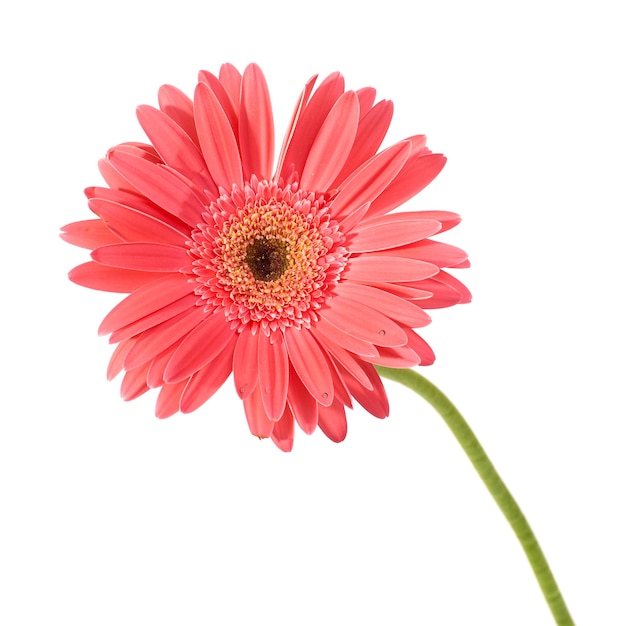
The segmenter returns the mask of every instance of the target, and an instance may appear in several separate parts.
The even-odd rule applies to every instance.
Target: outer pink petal
[[[156,416],[161,419],[167,418],[174,414],[179,410],[180,400],[182,394],[187,384],[188,380],[183,380],[174,384],[164,384],[161,389],[157,401],[155,411]]]
[[[134,208],[99,198],[90,198],[89,203],[90,209],[100,216],[110,230],[114,232],[120,239],[127,242],[150,241],[175,245],[184,245],[188,237],[175,228],[158,218]]]
[[[361,359],[377,362],[378,355],[371,357],[357,357],[346,350],[336,345],[326,345],[326,348],[331,355],[334,361],[358,380],[362,385],[371,387],[369,380],[361,365]],[[389,350],[385,348],[379,348],[379,351]]]
[[[319,406],[319,411],[318,422],[321,429],[330,440],[339,443],[345,439],[347,432],[347,421],[345,415],[345,408],[339,401],[335,401],[331,407]]]
[[[337,294],[350,300],[362,303],[366,302],[373,308],[384,315],[400,323],[413,328],[425,326],[431,322],[431,317],[416,305],[402,298],[371,286],[345,281],[336,285],[335,290]]]
[[[69,279],[76,284],[93,289],[119,293],[130,293],[153,280],[167,276],[167,274],[157,275],[151,272],[150,273],[105,266],[95,262],[91,261],[73,268],[69,273]]]
[[[381,347],[379,356],[371,358],[369,357],[361,357],[366,361],[378,365],[394,368],[406,368],[413,367],[421,363],[421,358],[412,348],[407,345],[394,348],[385,348]],[[407,337],[409,333],[407,330]]]
[[[90,254],[93,260],[104,265],[147,272],[176,272],[190,263],[190,257],[184,248],[167,244],[153,243],[123,243],[99,247]]]
[[[357,95],[353,92],[345,92],[337,101],[329,113],[311,147],[300,177],[300,184],[303,189],[325,191],[334,180],[345,163],[351,151],[356,136],[359,120],[359,105]]]
[[[271,436],[273,441],[279,449],[285,452],[288,452],[292,450],[294,439],[294,418],[290,409],[287,405],[282,416],[274,425]]]
[[[202,221],[202,215],[207,209],[208,205],[199,198],[189,182],[173,170],[165,166],[151,163],[145,160],[123,152],[111,151],[110,156],[110,163],[143,194],[153,202],[189,225],[194,227]]]
[[[435,354],[425,340],[424,340],[418,335],[412,331],[408,330],[407,332],[408,340],[408,346],[418,354],[420,358],[420,365],[424,366],[433,364],[435,360]]]
[[[163,278],[155,280],[145,285],[129,295],[111,310],[99,327],[99,334],[104,335],[136,321],[142,317],[172,303],[193,291],[195,286],[190,283],[186,277],[178,274],[173,274]]]
[[[331,187],[337,187],[350,175],[366,161],[375,155],[383,140],[390,125],[393,113],[393,104],[389,101],[381,101],[364,115],[359,122],[357,134],[350,154],[344,166]],[[363,104],[360,111],[363,113]]]
[[[135,399],[149,390],[149,388],[146,383],[147,372],[149,368],[149,364],[144,365],[126,372],[122,381],[121,388],[121,396],[125,401],[129,401]]]
[[[288,403],[300,428],[307,434],[311,434],[316,429],[318,422],[318,404],[298,376],[293,368],[290,368],[288,395]]]
[[[201,307],[194,307],[186,309],[175,315],[171,315],[171,310],[166,313],[171,316],[166,318],[161,322],[150,326],[138,336],[137,340],[125,360],[124,365],[126,369],[131,369],[155,358],[180,339],[184,337],[200,324],[205,316]],[[157,320],[156,315],[146,326]]]
[[[313,94],[298,118],[286,152],[280,172],[280,176],[285,176],[288,168],[293,164],[296,171],[301,172],[308,156],[311,147],[326,117],[344,90],[344,80],[340,73],[333,73],[324,80]]]
[[[198,75],[198,82],[206,82],[217,98],[225,113],[228,119],[234,134],[238,139],[239,125],[238,119],[239,115],[239,102],[235,105],[225,87],[217,77],[211,73],[205,70],[201,70]]]
[[[233,332],[230,328],[222,312],[218,311],[207,318],[192,330],[186,337],[170,361],[166,369],[164,377],[167,382],[177,382],[190,376],[209,363],[222,351],[232,338]]]
[[[107,370],[107,380],[110,381],[118,375],[122,371],[124,360],[132,347],[133,347],[135,340],[132,338],[121,342],[117,345],[110,359]]]
[[[341,188],[331,204],[332,216],[339,221],[344,217],[367,202],[371,202],[376,199],[398,174],[409,156],[411,151],[411,144],[407,142],[400,142],[378,154],[364,164],[342,183]]]
[[[109,244],[120,243],[121,239],[112,232],[101,219],[95,219],[76,222],[63,226],[61,230],[60,237],[65,241],[73,245],[91,250],[100,246]]]
[[[176,87],[169,85],[164,85],[159,89],[158,96],[159,108],[178,125],[194,142],[199,147],[199,142],[197,136],[193,112],[193,104],[190,98]]]
[[[242,76],[236,67],[229,63],[225,63],[220,68],[219,75],[219,79],[227,92],[235,108],[235,111],[238,117],[240,106]]]
[[[168,116],[153,107],[146,105],[142,105],[137,108],[137,115],[139,122],[162,159],[166,164],[184,175],[187,179],[215,196],[218,191],[209,173],[200,150],[185,131]]]
[[[351,257],[344,271],[344,279],[367,283],[382,282],[408,282],[425,279],[435,275],[440,270],[437,266],[427,262],[413,259],[407,259],[394,256],[387,256],[369,253],[361,256]]]
[[[189,413],[194,411],[207,401],[223,384],[226,381],[232,370],[233,360],[233,354],[235,347],[237,338],[234,334],[229,342],[226,346],[215,358],[213,361],[197,372],[192,376],[181,398],[180,405],[180,410],[184,413]]]
[[[325,307],[319,312],[319,316],[352,335],[364,341],[379,345],[391,347],[405,345],[407,341],[405,331],[388,317],[374,309],[359,302],[338,295],[328,300]]]
[[[426,240],[384,251],[383,254],[397,256],[425,261],[433,264],[439,267],[457,267],[467,261],[468,257],[467,253],[460,248],[441,242],[430,240]],[[378,259],[378,253],[374,253]]]
[[[146,381],[148,386],[152,389],[161,387],[164,383],[163,375],[166,367],[174,352],[183,340],[180,339],[174,343],[151,360]]]
[[[197,298],[194,294],[188,294],[160,308],[159,308],[112,332],[109,341],[114,343],[132,336],[141,334],[141,339],[143,340],[147,331],[151,331],[156,327],[162,327],[163,324],[183,314],[191,314],[194,310],[201,308],[196,306]],[[161,349],[167,346],[164,345]]]
[[[377,356],[378,352],[377,348],[370,342],[355,337],[329,321],[322,315],[317,322],[311,329],[312,332],[321,345],[326,345],[327,342],[331,344],[337,345],[357,355]]]
[[[351,253],[383,250],[419,241],[435,234],[441,229],[441,223],[433,220],[426,220],[410,214],[398,213],[391,215],[386,215],[383,220],[379,220],[375,222],[359,225],[350,241],[349,246]]]
[[[191,230],[190,225],[181,220],[137,192],[133,192],[103,187],[87,187],[85,191],[91,210],[100,215],[103,208],[102,202],[108,202],[110,209],[119,211],[119,206],[145,214],[165,224],[178,233],[187,241]],[[108,219],[103,216],[104,221]]]
[[[269,420],[265,412],[259,388],[257,385],[252,393],[243,400],[244,408],[249,427],[252,434],[260,438],[266,438],[270,437],[276,422]]]
[[[258,332],[252,333],[250,327],[245,327],[238,337],[233,359],[233,375],[236,392],[242,400],[256,388],[259,374],[258,363],[258,355],[260,336]]]
[[[377,199],[373,201],[368,216],[375,216],[390,212],[413,197],[423,189],[440,173],[447,159],[441,154],[430,154],[426,155],[412,154],[400,173],[384,192],[379,195]]]
[[[243,187],[242,165],[236,138],[227,116],[214,93],[206,83],[199,83],[195,89],[194,108],[197,131],[203,155],[208,168],[217,185],[229,191],[233,184]]]
[[[322,350],[308,330],[296,327],[290,327],[285,332],[285,339],[290,360],[296,372],[305,386],[316,400],[323,406],[329,406],[333,401],[333,391],[332,378],[327,365],[325,356]]]
[[[283,170],[283,166],[287,151],[289,147],[298,121],[302,112],[303,111],[312,91],[317,76],[313,76],[306,84],[301,94],[292,116],[288,129],[284,137],[276,168],[275,180],[277,180],[284,175]]]
[[[287,393],[289,381],[289,363],[286,346],[281,333],[277,333],[278,340],[272,343],[269,337],[263,335],[259,338],[258,349],[259,385],[264,407],[269,419],[274,420],[280,419],[284,411],[287,398]]]
[[[274,156],[274,135],[273,116],[268,87],[261,69],[255,64],[249,64],[244,72],[241,88],[241,106],[239,122],[239,137],[244,178],[248,181],[253,174],[262,179],[268,180],[271,176]]]
[[[373,390],[369,390],[365,389],[350,377],[346,377],[346,383],[351,393],[358,403],[371,414],[379,418],[386,418],[389,414],[389,405],[385,389],[379,376],[372,364],[364,363],[364,367],[373,386]]]

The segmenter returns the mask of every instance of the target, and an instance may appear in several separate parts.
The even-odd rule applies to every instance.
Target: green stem
[[[501,478],[468,424],[450,400],[435,385],[412,369],[394,369],[377,366],[377,370],[381,376],[400,383],[414,391],[431,404],[444,420],[456,438],[514,531],[529,561],[542,592],[558,626],[573,626],[574,623],[546,559],[532,530],[520,508]]]

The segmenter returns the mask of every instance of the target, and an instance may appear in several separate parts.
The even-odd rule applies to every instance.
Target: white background
[[[423,131],[431,148],[450,157],[442,175],[412,203],[412,208],[460,211],[465,221],[444,239],[468,249],[474,266],[458,274],[473,290],[474,303],[434,313],[434,323],[423,332],[439,358],[425,373],[449,394],[468,419],[533,525],[578,625],[626,624],[624,512],[624,225],[625,124],[623,19],[617,2],[415,2],[213,2],[57,2],[17,3],[1,10],[1,53],[2,401],[0,443],[0,622],[6,624],[170,625],[310,624],[545,625],[553,623],[515,538],[443,423],[426,404],[390,382],[391,417],[381,422],[357,409],[349,415],[349,438],[340,445],[298,432],[292,454],[250,437],[241,406],[228,384],[196,414],[160,421],[152,417],[155,393],[127,404],[119,400],[119,380],[107,384],[104,375],[111,347],[95,334],[98,323],[119,297],[78,288],[66,279],[67,270],[88,258],[56,237],[62,224],[90,217],[81,189],[101,182],[95,163],[114,143],[145,138],[133,114],[137,103],[155,104],[158,85],[171,82],[192,94],[197,69],[217,71],[222,62],[261,64],[270,85],[279,136],[304,82],[313,74],[342,70],[349,89],[370,85],[397,106],[387,143]]]

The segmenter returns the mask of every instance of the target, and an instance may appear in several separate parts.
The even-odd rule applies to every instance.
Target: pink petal
[[[213,361],[197,372],[192,376],[181,398],[180,405],[181,412],[186,413],[193,412],[208,400],[223,384],[231,373],[233,365],[233,355],[237,338],[234,334],[229,342],[226,346],[215,358]]]
[[[149,364],[142,366],[126,372],[122,381],[121,388],[121,396],[126,402],[137,398],[149,390],[149,388],[146,383],[146,378],[149,366]]]
[[[290,368],[288,395],[288,403],[299,426],[306,434],[310,434],[316,429],[318,422],[318,404],[314,397],[308,391],[293,368]]]
[[[289,327],[285,332],[285,339],[290,360],[296,372],[305,386],[316,400],[323,406],[329,406],[333,401],[333,392],[332,379],[326,363],[326,359],[322,350],[308,330],[298,327]]]
[[[232,338],[233,332],[230,328],[222,311],[218,311],[207,318],[189,332],[167,366],[164,377],[167,383],[177,382],[192,375],[210,362],[222,351]]]
[[[360,224],[350,239],[349,248],[351,253],[383,250],[419,241],[435,234],[441,229],[441,223],[433,220],[426,220],[406,212],[383,216],[383,218]]]
[[[194,108],[196,123],[200,144],[205,161],[213,179],[218,186],[230,191],[233,184],[243,187],[242,165],[236,138],[231,127],[227,116],[214,93],[206,83],[200,83],[196,86],[194,101]]]
[[[245,327],[239,335],[234,353],[233,362],[233,373],[235,388],[237,393],[242,400],[254,390],[257,385],[259,373],[258,365],[259,361],[258,356],[260,336],[258,332],[252,333],[249,327]]]
[[[362,407],[374,416],[382,419],[389,415],[389,404],[385,389],[379,376],[372,364],[364,363],[364,367],[373,386],[373,390],[364,389],[362,386],[349,378],[346,378],[346,383],[352,395]]]
[[[274,154],[274,135],[273,116],[269,93],[265,78],[260,68],[255,64],[250,64],[245,68],[241,88],[241,106],[239,124],[239,137],[244,178],[248,181],[253,174],[262,179],[270,180],[272,170]]]
[[[352,282],[344,281],[335,286],[335,290],[338,295],[353,301],[361,303],[365,302],[382,314],[400,323],[413,328],[428,325],[432,319],[419,307],[407,300],[375,287]]]
[[[331,355],[335,362],[357,379],[359,383],[367,387],[369,385],[371,389],[371,384],[361,365],[361,359],[369,361],[376,361],[378,355],[371,357],[356,357],[351,353],[335,344],[325,346],[328,351]],[[390,350],[382,347],[378,351]]]
[[[181,396],[188,382],[187,380],[183,380],[174,384],[164,384],[161,389],[156,403],[155,414],[159,419],[163,419],[169,417],[174,414],[179,410]]]
[[[107,380],[110,381],[118,375],[122,371],[124,359],[134,344],[135,340],[132,338],[121,342],[117,345],[110,359],[107,370]]]
[[[440,222],[442,226],[439,232],[444,232],[452,228],[461,222],[461,216],[453,212],[432,210],[434,211],[424,211],[412,212],[412,214],[426,220],[434,220]],[[379,218],[373,218],[374,220]]]
[[[409,368],[421,364],[421,358],[409,345],[393,348],[387,348],[381,347],[379,356],[375,357],[361,357],[366,361],[378,365],[394,368]],[[410,335],[407,329],[407,337]]]
[[[155,323],[140,334],[125,360],[124,365],[126,369],[131,369],[155,358],[180,339],[186,336],[201,323],[205,315],[201,307],[194,307],[186,309],[179,313],[165,318],[161,323]],[[154,317],[147,325],[155,322],[159,318]],[[171,315],[172,308],[162,315]]]
[[[90,209],[100,216],[110,230],[116,234],[120,239],[127,242],[150,241],[175,245],[183,245],[189,237],[160,219],[134,208],[98,198],[90,198],[89,203]]]
[[[344,271],[344,279],[367,283],[380,282],[408,282],[428,278],[436,274],[440,270],[437,266],[423,261],[390,256],[367,254],[367,255],[351,257]]]
[[[219,79],[227,92],[235,108],[236,115],[239,116],[241,92],[242,77],[236,67],[229,63],[225,63],[220,68],[219,75]]]
[[[311,331],[321,345],[334,344],[343,348],[350,352],[359,355],[363,355],[374,356],[378,355],[378,350],[372,343],[355,337],[348,333],[342,328],[337,326],[326,319],[322,316],[314,326],[312,326]]]
[[[177,274],[171,274],[166,277],[155,280],[147,284],[130,294],[110,311],[101,324],[98,331],[100,335],[104,335],[136,321],[142,317],[172,303],[193,291],[195,286],[184,276]]]
[[[344,80],[340,73],[333,73],[324,80],[313,94],[310,100],[305,106],[296,122],[291,139],[287,148],[279,176],[285,176],[288,168],[293,164],[296,171],[302,171],[312,145],[323,123],[333,106],[344,90]]]
[[[104,265],[121,268],[149,272],[176,272],[190,263],[190,258],[186,249],[168,244],[152,243],[122,243],[99,247],[90,254],[93,260]]]
[[[372,203],[368,216],[375,216],[390,212],[413,197],[423,189],[440,173],[447,159],[441,154],[430,154],[426,155],[416,154],[411,154],[411,156],[393,182]]]
[[[391,347],[405,345],[407,341],[405,331],[388,317],[374,309],[359,302],[342,297],[338,295],[328,300],[325,307],[319,311],[319,316],[357,338],[378,345]]]
[[[169,85],[164,85],[159,89],[158,96],[159,108],[178,125],[192,140],[199,147],[193,112],[193,104],[190,98],[176,87]]]
[[[194,294],[188,294],[160,308],[159,308],[112,332],[109,341],[115,343],[121,340],[135,335],[142,334],[142,341],[146,332],[169,321],[182,314],[190,313],[196,309],[201,308],[196,306],[197,298]]]
[[[313,76],[306,84],[301,94],[292,116],[288,129],[284,137],[277,164],[275,179],[278,180],[283,174],[283,167],[286,154],[289,147],[297,124],[301,114],[304,109],[312,91],[317,76]]]
[[[345,408],[340,402],[336,401],[329,407],[319,405],[318,423],[321,429],[324,433],[331,441],[339,443],[345,439],[347,432],[347,423],[345,415]]]
[[[390,255],[427,262],[440,267],[457,267],[466,261],[468,256],[466,252],[457,247],[441,242],[430,240],[426,240],[399,247],[386,250],[382,254]],[[380,258],[376,251],[372,256]]]
[[[168,363],[175,351],[182,341],[181,338],[151,360],[146,381],[148,386],[152,389],[162,387],[165,381],[163,377],[165,369]]]
[[[120,238],[110,231],[101,219],[87,220],[71,223],[62,227],[60,237],[65,241],[76,246],[88,249],[93,249],[103,245],[107,245],[121,242]]]
[[[168,116],[159,110],[147,105],[142,105],[137,108],[137,117],[142,127],[156,149],[164,163],[183,174],[187,179],[216,196],[218,191],[209,173],[201,153],[187,133]]]
[[[287,393],[289,381],[289,363],[286,346],[281,333],[277,333],[278,341],[270,342],[270,338],[263,335],[259,338],[258,349],[259,385],[263,403],[268,418],[272,420],[280,419],[284,411],[287,398]]]
[[[251,433],[260,438],[266,438],[270,437],[276,422],[269,420],[266,414],[262,400],[260,391],[258,385],[243,401],[245,413]]]
[[[282,416],[274,425],[271,435],[272,440],[279,449],[285,452],[288,452],[292,450],[294,439],[294,418],[290,409],[287,405]]]
[[[89,187],[85,189],[85,193],[89,200],[90,209],[99,215],[108,208],[111,212],[120,211],[120,207],[144,214],[166,225],[181,235],[187,241],[191,230],[189,225],[154,203],[144,196],[135,193],[122,190],[99,187]],[[102,216],[105,221],[108,219]]]
[[[410,154],[411,146],[409,142],[400,142],[378,154],[364,164],[342,183],[341,188],[331,204],[333,217],[339,221],[348,214],[365,203],[374,201],[393,180],[400,171]]]
[[[105,266],[95,262],[91,261],[73,268],[68,275],[70,280],[75,283],[82,286],[97,290],[121,293],[130,293],[153,280],[167,276],[167,274],[157,275],[150,273]]]
[[[361,118],[363,118],[369,111],[372,107],[375,101],[376,95],[376,89],[372,87],[365,87],[357,90],[356,93],[359,100],[359,104],[361,112]]]
[[[300,177],[300,184],[303,189],[311,190],[324,191],[330,186],[345,163],[350,153],[356,136],[359,119],[359,109],[358,98],[354,92],[347,92],[340,96],[324,121],[311,147]]]
[[[407,331],[408,340],[408,345],[420,358],[420,365],[424,366],[431,365],[435,360],[435,355],[431,348],[424,339],[412,331]]]
[[[201,70],[198,76],[198,82],[205,82],[210,88],[216,96],[228,119],[234,134],[238,139],[239,125],[239,104],[235,105],[225,87],[219,79],[215,75],[205,70]]]
[[[375,155],[383,140],[390,125],[393,113],[393,104],[389,101],[381,101],[364,115],[359,122],[357,133],[351,152],[342,169],[331,186],[337,187],[350,175],[364,163]],[[363,113],[363,104],[360,111]]]
[[[114,151],[110,153],[110,163],[143,194],[153,202],[189,225],[194,227],[202,221],[202,215],[207,209],[207,205],[200,200],[188,181],[171,169],[165,166],[151,163],[145,160],[129,154]]]

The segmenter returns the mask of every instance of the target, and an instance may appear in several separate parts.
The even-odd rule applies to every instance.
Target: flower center
[[[222,310],[235,327],[251,323],[259,326],[264,333],[295,325],[308,326],[317,319],[316,313],[328,296],[330,287],[337,282],[347,261],[348,251],[342,245],[344,238],[335,221],[330,218],[328,207],[323,196],[298,189],[297,184],[281,185],[274,182],[258,180],[254,178],[241,189],[235,186],[230,193],[225,193],[213,202],[203,221],[192,234],[190,252],[193,259],[192,271],[198,284],[195,293],[201,297],[198,303],[209,311]]]
[[[246,252],[245,261],[256,280],[266,282],[270,282],[279,279],[285,272],[289,264],[288,251],[288,247],[286,242],[280,239],[264,237],[259,237],[249,245]]]

